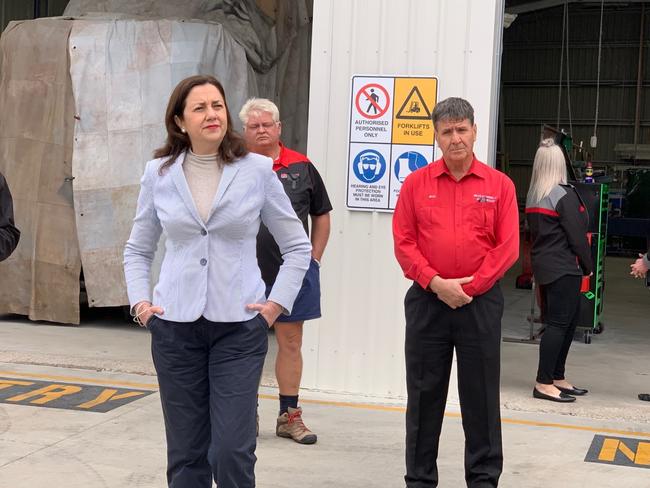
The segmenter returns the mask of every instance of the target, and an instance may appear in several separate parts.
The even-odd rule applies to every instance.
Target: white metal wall
[[[479,159],[492,163],[494,159],[503,0],[315,0],[311,68],[308,154],[323,176],[334,207],[332,233],[322,266],[323,319],[306,323],[303,350],[305,363],[303,382],[304,388],[361,394],[385,398],[405,397],[405,379],[403,353],[404,322],[403,297],[410,283],[404,277],[394,258],[391,228],[392,214],[350,211],[345,208],[347,149],[351,75],[357,74],[408,75],[436,76],[439,80],[438,101],[450,96],[466,97],[474,106],[479,133],[475,151]]]

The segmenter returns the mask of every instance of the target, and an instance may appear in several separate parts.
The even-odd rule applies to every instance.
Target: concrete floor
[[[637,392],[650,390],[650,290],[627,276],[629,259],[608,258],[604,322],[607,329],[589,345],[575,342],[569,357],[568,377],[591,393],[570,406],[531,399],[537,356],[536,345],[504,343],[502,351],[502,407],[505,459],[501,486],[508,488],[559,486],[650,488],[650,467],[626,467],[583,462],[595,434],[634,438],[650,443],[650,403],[637,401]],[[164,429],[157,392],[106,413],[83,412],[0,403],[0,487],[22,488],[37,486],[76,488],[164,487]],[[261,430],[258,444],[257,485],[263,488],[299,486],[349,488],[403,486],[403,404],[368,404],[366,399],[308,391],[301,394],[307,424],[320,435],[316,446],[301,446],[273,435],[277,405],[273,374],[274,342],[273,338],[265,367],[260,404]],[[113,310],[88,311],[80,328],[34,323],[11,316],[0,321],[0,377],[111,385],[137,385],[155,390],[156,381],[149,353],[148,332],[123,323]],[[451,389],[442,439],[439,464],[442,487],[464,487],[462,464],[463,440],[456,392]],[[525,336],[527,326],[525,318],[530,305],[529,291],[513,289],[515,270],[502,282],[507,295],[503,335]]]

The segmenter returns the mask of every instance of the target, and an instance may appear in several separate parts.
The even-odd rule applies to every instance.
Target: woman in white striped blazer
[[[168,453],[167,480],[171,488],[209,488],[214,480],[220,488],[254,488],[256,394],[267,349],[268,324],[273,324],[280,313],[289,313],[310,262],[311,245],[273,169],[271,159],[248,152],[241,137],[233,131],[222,85],[212,76],[197,75],[181,81],[171,94],[166,113],[167,142],[145,166],[132,232],[124,250],[124,267],[129,299],[136,320],[151,331],[153,360],[157,371],[166,430]],[[261,221],[269,228],[283,253],[284,263],[267,301],[256,257],[256,237]],[[166,233],[165,253],[159,279],[151,297],[150,270],[161,232]]]

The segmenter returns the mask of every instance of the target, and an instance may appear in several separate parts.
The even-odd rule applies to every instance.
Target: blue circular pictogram
[[[420,153],[413,151],[409,151],[400,155],[395,161],[394,170],[396,178],[402,183],[407,176],[412,172],[426,166],[428,163],[427,159]]]
[[[355,158],[353,164],[353,169],[356,176],[360,181],[367,183],[374,183],[381,179],[386,170],[386,162],[383,155],[377,151],[368,149],[359,153]]]

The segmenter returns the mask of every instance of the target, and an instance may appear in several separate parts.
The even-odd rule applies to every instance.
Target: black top
[[[12,197],[4,176],[0,173],[0,261],[4,260],[9,257],[17,246],[20,236],[20,231],[15,227],[14,222],[13,204]]]
[[[309,237],[308,215],[318,216],[330,212],[332,207],[323,181],[317,170],[306,156],[282,146],[279,158],[275,161],[273,167],[285,190],[298,217],[301,221]],[[268,287],[273,284],[283,260],[278,246],[266,226],[261,224],[257,239],[257,258],[263,279]]]
[[[588,216],[584,205],[574,187],[570,185],[557,185],[550,194],[539,202],[526,201],[526,215],[533,241],[531,254],[533,273],[538,284],[548,284],[565,275],[588,275],[593,272],[593,267],[590,246],[587,236],[588,222]]]

